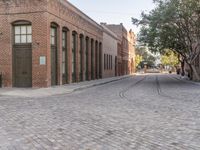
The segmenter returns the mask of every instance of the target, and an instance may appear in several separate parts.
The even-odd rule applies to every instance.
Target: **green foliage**
[[[132,19],[133,24],[141,26],[141,30],[139,36],[139,42],[143,43],[148,47],[151,52],[160,52],[162,55],[165,51],[165,49],[169,49],[174,51],[180,55],[181,59],[189,65],[191,76],[193,76],[193,71],[196,78],[200,80],[200,77],[197,71],[194,63],[200,54],[200,0],[154,0],[155,4],[156,4],[156,8],[152,10],[149,14],[141,13],[142,19],[140,20],[133,18]]]
[[[138,65],[142,62],[143,58],[142,56],[138,55],[136,55],[135,60],[136,67],[138,67]]]
[[[200,0],[154,0],[157,7],[148,14],[142,13],[142,20],[138,20],[133,17],[133,23],[136,25],[142,25],[141,30],[139,36],[139,41],[147,45],[149,50],[153,52],[159,52],[163,53],[165,49],[173,49],[188,61],[192,62],[195,56],[199,54],[198,50],[200,45],[196,42],[200,40]]]
[[[166,65],[174,67],[179,64],[178,55],[174,52],[170,50],[166,50],[166,51],[161,57],[161,62],[162,64],[168,66]]]
[[[156,59],[154,55],[152,53],[148,52],[146,48],[144,47],[136,47],[136,55],[138,55],[142,56],[143,59],[141,60],[151,62],[154,64],[154,63]]]

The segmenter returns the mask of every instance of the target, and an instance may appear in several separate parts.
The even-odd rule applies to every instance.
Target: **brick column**
[[[67,58],[68,64],[67,62],[68,68],[68,73],[67,71],[68,76],[67,74],[68,78],[68,82],[71,83],[72,81],[72,59],[71,61],[72,57],[72,31],[69,30],[68,33],[67,44],[68,42],[67,47],[67,52],[68,60]]]
[[[91,80],[91,73],[92,75],[91,68],[91,40],[89,37],[88,42],[88,80]]]
[[[57,49],[57,64],[58,62],[57,67],[57,77],[58,83],[56,84],[61,85],[62,85],[62,28],[58,27],[60,28],[57,28],[58,36],[57,42],[58,40]]]
[[[80,67],[79,63],[80,65],[79,61],[80,63],[80,52],[79,54],[80,46],[80,38],[78,33],[76,36],[76,51],[75,49],[76,53],[75,55],[76,57],[76,64],[75,62],[76,66],[76,82],[79,82],[80,80],[80,74],[79,70],[81,69],[79,69]]]

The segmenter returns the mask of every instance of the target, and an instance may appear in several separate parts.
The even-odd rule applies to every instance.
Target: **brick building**
[[[103,28],[103,47],[102,51],[103,55],[103,61],[102,59],[103,65],[103,77],[110,77],[117,76],[117,47],[118,39],[117,35],[110,30],[102,23],[101,24]]]
[[[101,78],[102,76],[102,40],[103,36],[102,27],[71,4],[65,0],[7,0],[9,1],[0,0],[0,70],[3,75],[3,85],[6,87],[46,87],[54,85],[59,85],[68,83]]]
[[[117,57],[118,75],[124,75],[134,73],[135,69],[135,36],[131,29],[129,32],[125,29],[125,28],[122,23],[118,25],[112,24],[108,24],[104,23],[104,25],[116,34],[118,38],[118,46]]]
[[[129,67],[128,65],[129,74],[131,74],[135,72],[135,66],[136,68],[135,63],[135,53],[136,39],[134,32],[131,30],[128,32],[128,38],[127,36],[128,42],[128,49],[129,55],[128,53],[129,57],[129,61],[128,59],[129,65],[128,63]]]

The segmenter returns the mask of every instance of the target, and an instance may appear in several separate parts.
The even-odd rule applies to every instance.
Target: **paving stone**
[[[32,98],[5,96],[0,96],[0,150],[92,150],[182,150],[200,150],[200,86],[178,80],[176,75],[166,75],[154,74],[152,75],[138,75],[138,76],[83,90],[67,94],[50,96],[41,98],[37,97]]]

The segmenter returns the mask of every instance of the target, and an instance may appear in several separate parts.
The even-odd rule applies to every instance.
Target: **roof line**
[[[97,26],[101,29],[102,29],[101,25],[87,15],[82,11],[79,9],[74,5],[68,1],[66,0],[61,0],[61,2],[65,1],[63,2],[69,5],[73,8],[80,13],[85,17],[90,20],[92,24]]]

